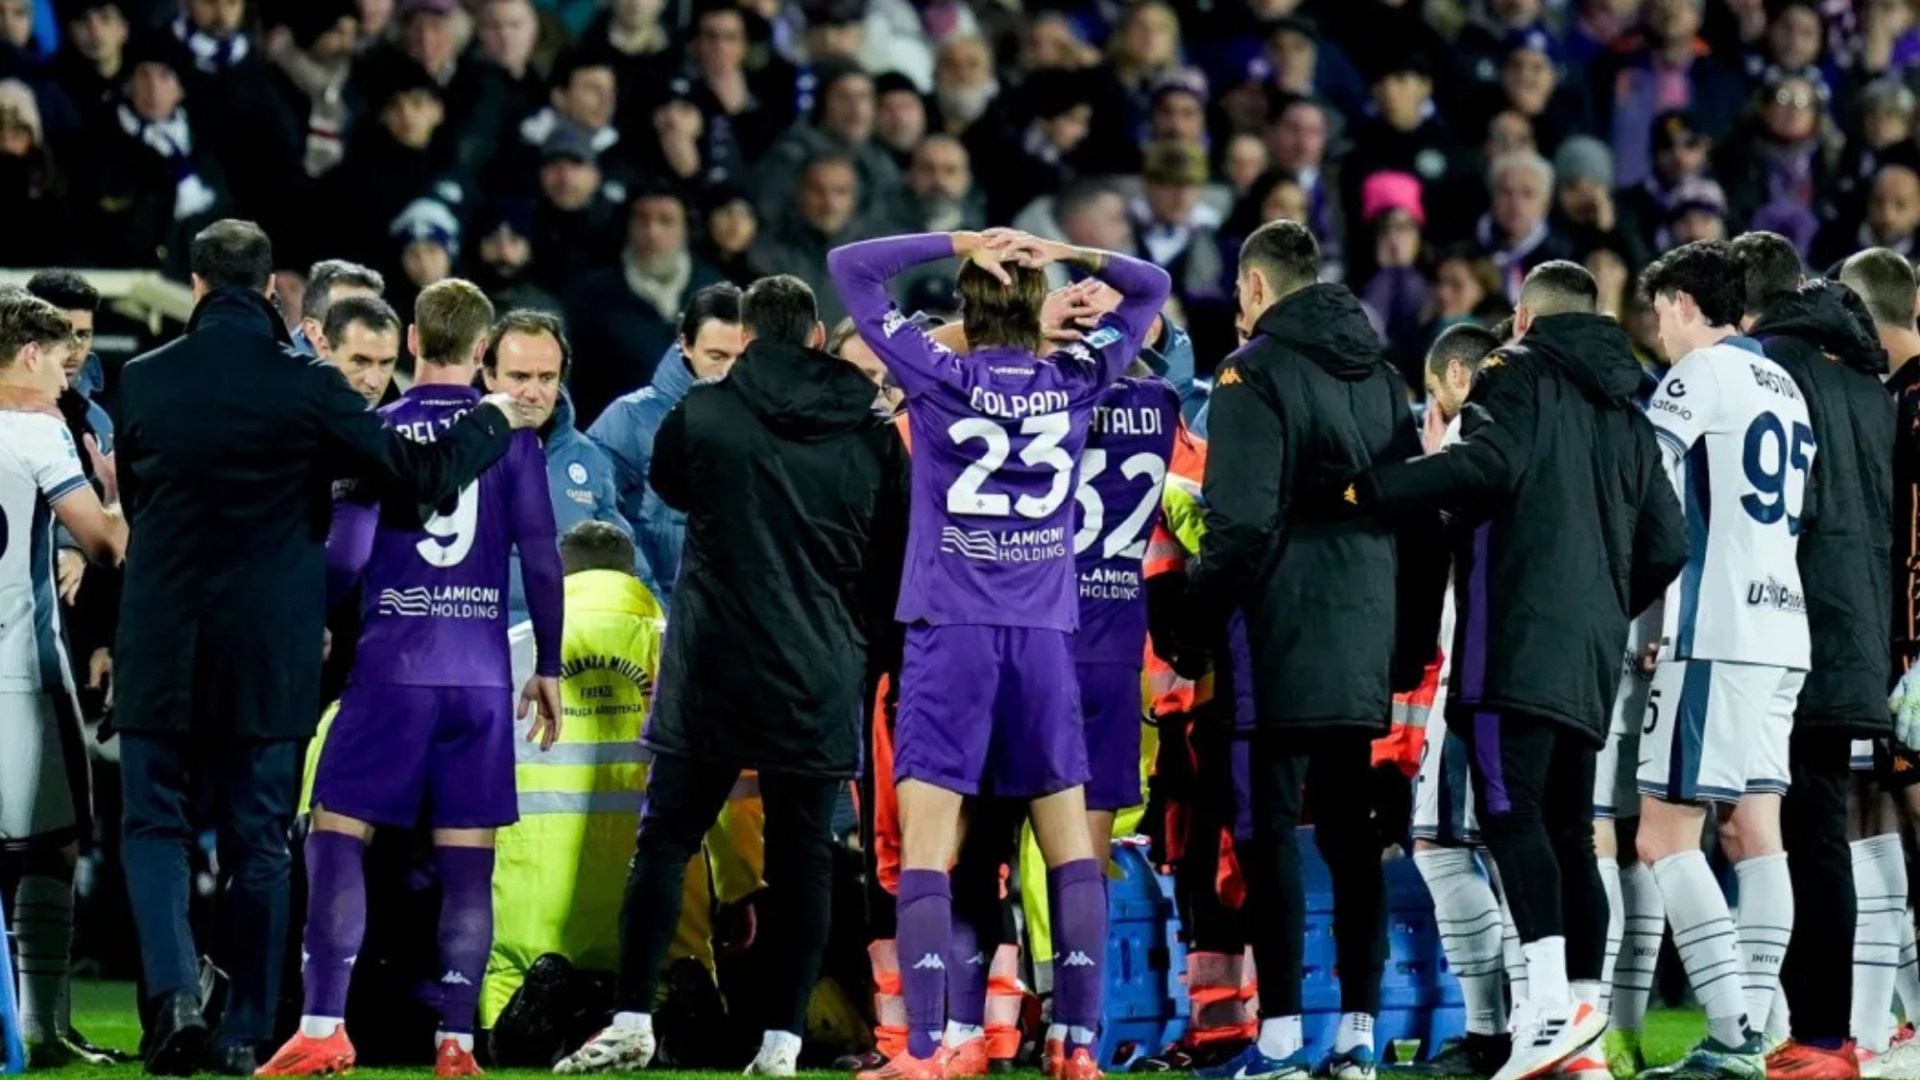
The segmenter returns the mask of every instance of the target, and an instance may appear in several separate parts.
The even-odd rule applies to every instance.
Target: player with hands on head
[[[894,750],[904,848],[898,895],[898,944],[908,1016],[908,1048],[867,1080],[932,1080],[942,1074],[942,1036],[956,1049],[976,1036],[949,1026],[946,1011],[953,918],[949,879],[964,798],[989,786],[998,796],[1029,799],[1057,925],[1055,1019],[1064,1037],[1049,1052],[1049,1073],[1084,1080],[1099,1073],[1092,1056],[1100,1021],[1106,914],[1104,875],[1088,838],[1083,787],[1089,774],[1073,649],[1080,608],[1072,552],[1074,486],[1096,404],[1137,354],[1171,287],[1165,271],[1134,258],[1047,241],[1009,230],[887,237],[839,247],[829,254],[828,269],[859,332],[903,388],[916,438],[908,558],[896,616],[907,628]],[[957,283],[970,355],[963,357],[940,345],[892,304],[887,281],[910,266],[962,257]],[[1043,339],[1041,314],[1048,288],[1040,268],[1058,260],[1076,263],[1118,290],[1125,299],[1074,342],[1052,351]]]

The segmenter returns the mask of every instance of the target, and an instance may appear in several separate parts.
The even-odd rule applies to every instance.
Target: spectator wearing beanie
[[[1209,142],[1207,115],[1208,92],[1205,78],[1196,70],[1188,70],[1161,79],[1150,91],[1147,121],[1140,137],[1143,146],[1157,142],[1177,142],[1206,147]]]
[[[108,267],[185,267],[187,238],[231,205],[219,163],[203,148],[193,110],[188,105],[180,74],[186,60],[176,40],[160,33],[130,46],[112,126],[93,139],[83,189],[77,193],[84,224],[91,225],[93,261]]]
[[[875,135],[904,175],[910,165],[913,153],[929,131],[930,119],[926,100],[906,76],[897,72],[888,72],[877,77],[874,82],[876,101]]]
[[[1603,249],[1622,251],[1626,246],[1618,230],[1619,222],[1613,196],[1613,166],[1611,153],[1606,144],[1591,136],[1575,136],[1563,142],[1553,160],[1557,187],[1550,227],[1567,238],[1576,260],[1583,260],[1593,251]]]
[[[531,272],[534,257],[532,241],[534,209],[529,201],[509,199],[488,204],[476,218],[471,235],[477,239],[470,247],[470,262],[464,274],[485,292],[497,310],[532,309],[560,314],[564,310],[556,296],[536,283]]]
[[[1597,68],[1592,81],[1597,93],[1595,115],[1612,120],[1607,136],[1613,149],[1617,179],[1624,185],[1638,184],[1651,173],[1650,138],[1657,117],[1672,110],[1688,110],[1701,130],[1715,139],[1725,136],[1738,120],[1745,96],[1740,72],[1715,55],[1699,35],[1705,0],[1649,0],[1645,29],[1622,41],[1620,49]]]
[[[358,35],[358,6],[351,0],[305,0],[285,7],[280,31],[266,35],[265,48],[271,67],[269,82],[284,106],[306,132],[300,169],[308,179],[319,179],[343,161],[356,103],[346,93]]]
[[[1471,167],[1471,159],[1432,101],[1433,81],[1419,53],[1408,51],[1386,60],[1373,73],[1374,116],[1353,131],[1353,149],[1343,164],[1347,179],[1356,186],[1345,194],[1350,216],[1358,216],[1361,185],[1374,173],[1391,171],[1412,175],[1444,205],[1473,205],[1453,202],[1481,184]]]
[[[1572,133],[1592,131],[1582,84],[1564,77],[1558,50],[1551,36],[1538,29],[1518,32],[1509,42],[1494,90],[1495,110],[1512,109],[1531,121],[1542,153],[1556,152],[1561,140]]]
[[[1550,55],[1558,55],[1560,42],[1545,19],[1543,0],[1488,0],[1479,16],[1463,28],[1454,45],[1459,63],[1470,79],[1491,86],[1501,81],[1502,72],[1515,41],[1539,38],[1538,46]]]
[[[539,193],[534,203],[531,235],[532,281],[550,293],[563,297],[588,274],[614,265],[617,259],[626,196],[624,186],[607,182],[587,133],[563,124],[552,133],[545,144],[538,176]]]
[[[1430,288],[1424,269],[1426,261],[1422,234],[1427,222],[1420,181],[1408,173],[1387,171],[1374,174],[1362,184],[1360,218],[1369,235],[1368,266],[1360,270],[1365,279],[1358,295],[1381,322],[1390,357],[1406,377],[1417,377],[1422,355],[1420,329],[1430,303]]]
[[[461,224],[451,208],[436,199],[422,198],[411,203],[389,226],[389,235],[398,248],[397,263],[402,272],[391,284],[386,298],[400,310],[412,311],[421,290],[450,276],[460,254]]]
[[[1696,241],[1727,240],[1730,231],[1727,225],[1728,203],[1724,193],[1716,181],[1702,178],[1687,181],[1675,192],[1665,226],[1656,237],[1663,251]]]

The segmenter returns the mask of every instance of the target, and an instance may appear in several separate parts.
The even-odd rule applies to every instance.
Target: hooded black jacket
[[[1209,459],[1204,484],[1206,534],[1191,573],[1190,612],[1208,639],[1219,640],[1229,608],[1245,610],[1257,726],[1294,732],[1327,729],[1387,730],[1391,692],[1415,685],[1434,648],[1441,577],[1433,557],[1440,552],[1437,522],[1430,522],[1423,546],[1412,539],[1418,525],[1408,523],[1405,539],[1383,523],[1343,513],[1325,496],[1358,472],[1420,453],[1404,381],[1384,357],[1379,337],[1354,296],[1342,285],[1316,284],[1285,297],[1261,316],[1252,339],[1224,362],[1216,374],[1211,402]],[[1396,658],[1396,641],[1414,644]]]
[[[682,560],[646,742],[655,750],[719,765],[831,777],[851,776],[857,770],[863,702],[868,698],[871,642],[886,642],[904,554],[908,482],[906,451],[894,427],[873,410],[876,387],[848,362],[815,350],[763,341],[753,343],[724,380],[697,384],[663,421],[654,444],[649,481],[664,503],[687,514]]]
[[[1686,561],[1683,518],[1649,421],[1634,403],[1642,377],[1627,336],[1615,321],[1600,315],[1565,314],[1537,318],[1521,342],[1490,356],[1462,411],[1460,442],[1416,462],[1378,469],[1360,485],[1360,502],[1394,511],[1439,505],[1454,511],[1454,594],[1457,609],[1448,718],[1455,723],[1480,710],[1509,710],[1566,724],[1598,744],[1604,739],[1628,641],[1629,619],[1657,599]]]
[[[1809,482],[1818,489],[1819,514],[1800,535],[1796,556],[1806,597],[1812,661],[1795,713],[1796,725],[1819,725],[1865,738],[1891,734],[1891,722],[1885,703],[1890,679],[1889,622],[1895,408],[1881,381],[1889,362],[1864,306],[1848,288],[1822,279],[1767,306],[1750,330],[1769,356],[1792,376],[1806,399],[1818,450]]]

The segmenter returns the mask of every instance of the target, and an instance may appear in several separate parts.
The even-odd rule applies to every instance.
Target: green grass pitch
[[[74,985],[74,1011],[76,1026],[97,1043],[131,1050],[138,1045],[139,1031],[131,984],[86,982]],[[1646,1050],[1651,1064],[1663,1064],[1678,1058],[1702,1033],[1701,1016],[1694,1010],[1653,1010],[1647,1019]],[[73,1066],[54,1071],[64,1080],[127,1080],[142,1075],[138,1064],[116,1068]],[[430,1049],[423,1047],[422,1064],[418,1069],[358,1069],[353,1075],[373,1079],[431,1076]],[[676,1073],[656,1071],[645,1074],[663,1080],[715,1080],[730,1073]],[[500,1070],[488,1074],[507,1080],[527,1080],[547,1073],[531,1070]],[[819,1078],[838,1074],[816,1073]],[[1023,1080],[1038,1074],[1021,1074]]]

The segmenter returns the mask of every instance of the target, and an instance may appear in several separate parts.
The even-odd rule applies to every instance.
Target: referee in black
[[[487,400],[432,443],[416,444],[387,429],[333,367],[297,354],[272,296],[274,261],[268,236],[252,222],[223,219],[194,236],[189,253],[196,306],[183,337],[128,363],[122,377],[118,476],[130,530],[115,667],[124,800],[124,859],[144,974],[147,1072],[187,1076],[200,1068],[236,1076],[254,1072],[257,1044],[271,1036],[288,918],[289,833],[297,789],[300,745],[317,726],[323,630],[324,550],[331,512],[330,481],[348,475],[384,482],[428,505],[450,497],[506,452],[513,429],[529,421],[504,395]],[[233,980],[217,1046],[211,1046],[198,995],[197,952],[188,920],[188,849],[204,824],[217,830],[221,868],[230,877],[223,903],[223,961]]]

